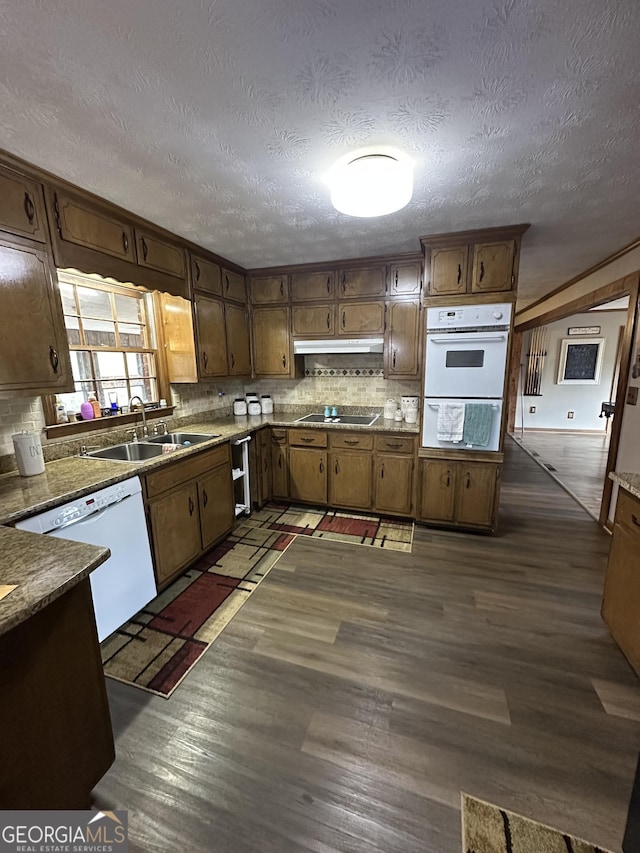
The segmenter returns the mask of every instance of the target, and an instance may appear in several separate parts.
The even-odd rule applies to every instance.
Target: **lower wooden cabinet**
[[[289,481],[287,437],[286,430],[272,430],[271,459],[271,495],[275,498],[289,498]]]
[[[216,542],[232,529],[234,521],[234,507],[229,448],[228,443],[167,466],[147,475],[145,485],[148,516],[158,588],[164,587]]]
[[[255,468],[254,499],[260,508],[270,499],[272,493],[271,478],[272,474],[271,451],[271,431],[267,428],[259,431],[255,437],[254,447],[256,462]]]
[[[418,519],[422,521],[448,524],[475,529],[490,530],[495,529],[499,488],[500,465],[492,462],[468,462],[456,460],[434,459],[420,459],[420,493]]]
[[[414,460],[412,455],[376,454],[375,464],[374,491],[374,511],[384,514],[400,515],[407,516],[411,515],[413,502],[413,482]]]
[[[332,506],[366,510],[370,509],[372,504],[372,473],[373,463],[371,450],[363,451],[339,449],[330,452],[329,463],[330,474],[329,485],[329,504]]]
[[[292,500],[323,505],[327,503],[328,488],[327,461],[327,449],[310,448],[293,446],[289,448],[289,495]]]

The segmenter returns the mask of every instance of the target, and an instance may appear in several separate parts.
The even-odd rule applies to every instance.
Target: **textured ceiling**
[[[521,263],[521,305],[556,286],[640,235],[638,217],[640,109],[640,4],[635,0],[301,0],[4,0],[0,0],[0,146],[248,267],[419,250],[419,235],[529,221]],[[399,146],[415,160],[416,183],[413,201],[404,211],[374,220],[351,219],[332,210],[322,176],[337,158],[355,147],[374,143]]]

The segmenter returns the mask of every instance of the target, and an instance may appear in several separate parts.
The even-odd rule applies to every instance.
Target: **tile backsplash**
[[[14,452],[12,435],[23,430],[31,431],[40,431],[44,426],[44,415],[40,397],[17,397],[6,400],[0,400],[0,457]]]

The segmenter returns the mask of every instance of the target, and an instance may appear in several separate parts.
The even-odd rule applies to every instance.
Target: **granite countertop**
[[[640,499],[640,474],[636,473],[616,472],[611,472],[609,475],[612,480],[631,494]]]
[[[73,456],[47,463],[43,474],[30,477],[21,477],[17,472],[0,476],[0,524],[11,524],[132,476],[142,475],[177,459],[215,446],[230,440],[237,440],[266,425],[291,427],[295,425],[299,415],[276,414],[272,415],[232,417],[205,420],[182,427],[183,431],[198,433],[216,433],[217,437],[197,445],[176,449],[172,453],[141,462],[124,462]],[[300,424],[301,427],[312,429],[387,432],[418,435],[418,424],[397,423],[380,417],[372,426],[358,426],[330,423]]]
[[[17,587],[0,600],[0,635],[7,632],[46,606],[82,580],[109,557],[110,552],[107,548],[68,541],[0,526],[0,586],[9,585]]]

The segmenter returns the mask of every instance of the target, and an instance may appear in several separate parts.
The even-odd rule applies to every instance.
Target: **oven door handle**
[[[460,343],[491,343],[506,340],[506,335],[502,333],[498,333],[494,335],[479,335],[471,334],[467,335],[451,334],[440,337],[429,335],[427,337],[428,342],[439,344],[450,344],[454,345]]]

